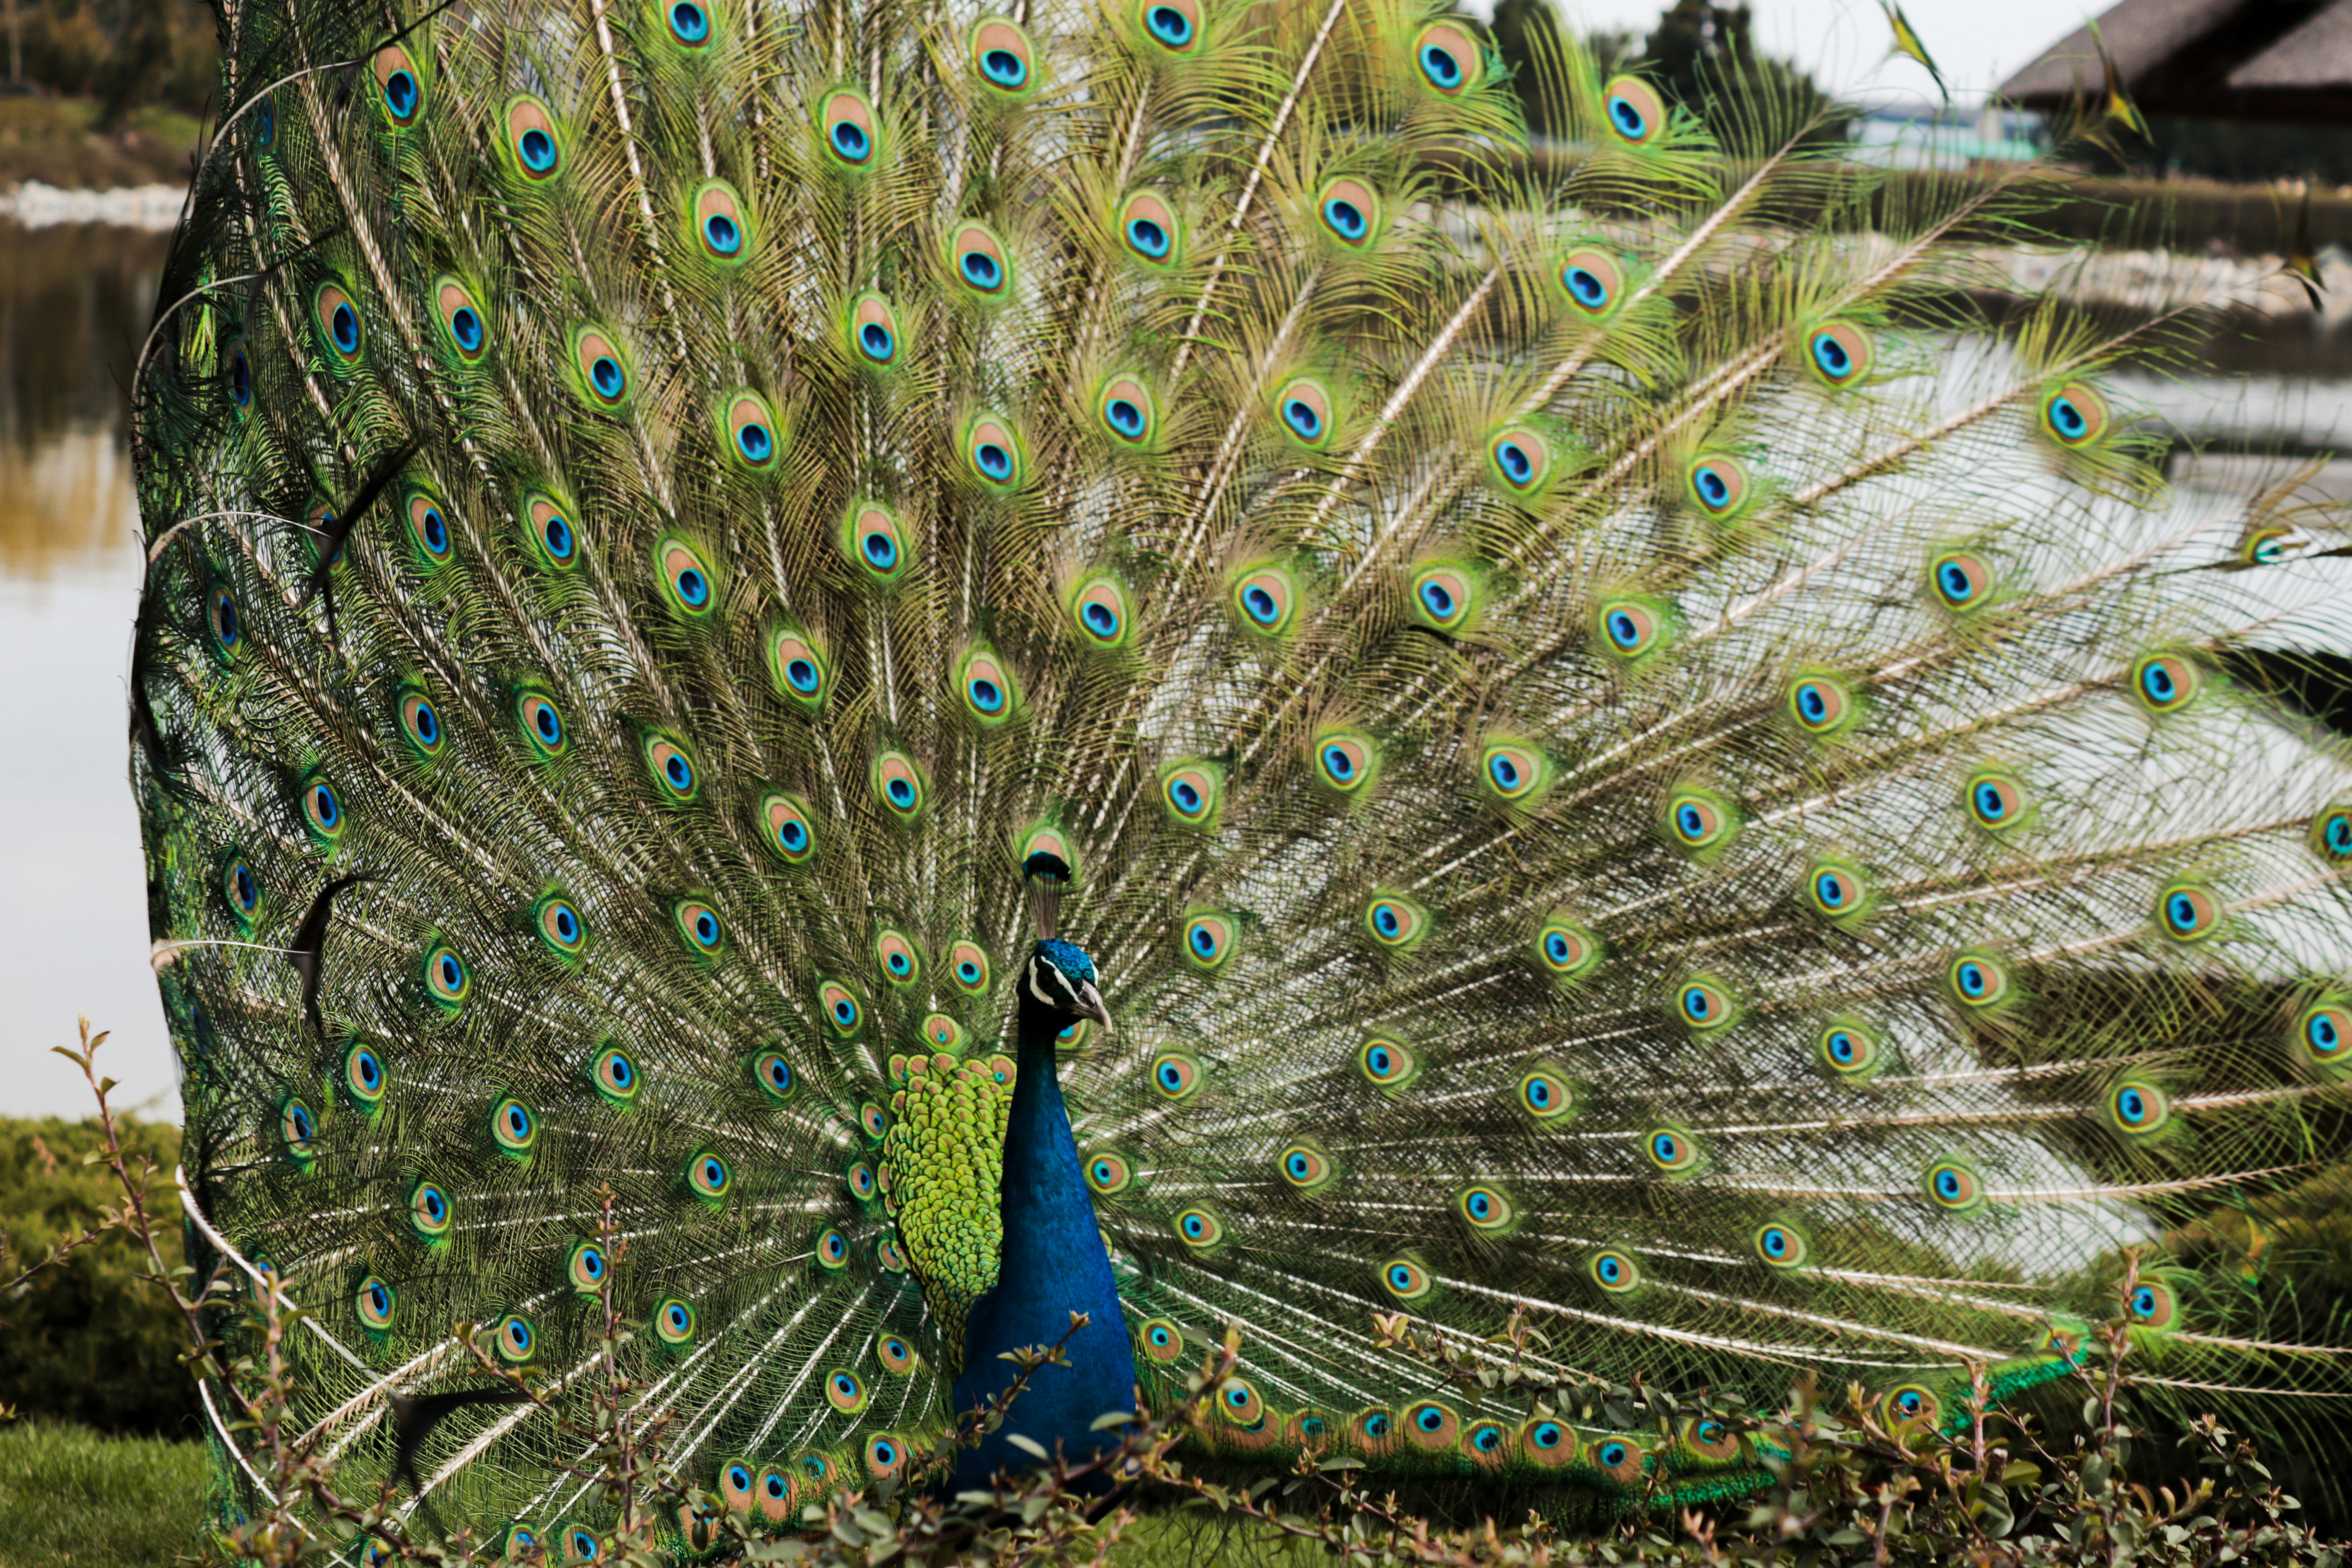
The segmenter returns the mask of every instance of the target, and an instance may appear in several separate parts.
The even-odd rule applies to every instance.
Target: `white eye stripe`
[[[1030,995],[1040,1003],[1049,1007],[1059,1007],[1065,1004],[1046,992],[1041,982],[1041,974],[1048,967],[1040,960],[1033,957],[1027,968],[1026,982]]]

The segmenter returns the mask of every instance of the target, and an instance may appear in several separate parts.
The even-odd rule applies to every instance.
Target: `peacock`
[[[1187,1439],[1203,1461],[1271,1473],[1310,1455],[1385,1476],[1624,1505],[1738,1497],[1759,1474],[1731,1407],[1770,1408],[1802,1379],[1897,1429],[1943,1428],[2079,1370],[2120,1318],[2152,1390],[2321,1419],[2352,1387],[2331,1323],[2278,1274],[2344,1155],[2352,1088],[2352,752],[2279,703],[2251,659],[2344,635],[2348,576],[2325,509],[2171,492],[2166,434],[2132,401],[2182,327],[2023,289],[2007,247],[2046,243],[2016,183],[1849,162],[1804,103],[1729,81],[1698,112],[1570,39],[1516,74],[1476,23],[1427,0],[514,0],[505,6],[223,0],[223,93],[133,390],[147,569],[131,677],[131,741],[161,991],[184,1075],[190,1242],[202,1270],[297,1299],[302,1437],[479,1540],[608,1549],[584,1447],[537,1406],[497,1401],[467,1346],[560,1392],[591,1374],[609,1292],[644,1409],[670,1411],[669,1454],[734,1511],[785,1531],[813,1504],[889,1483],[1014,1375],[1009,1351],[1066,1342],[941,1485],[1097,1451],[1139,1412],[1171,1409],[1232,1326],[1242,1350]],[[1532,1395],[1507,1363],[1557,1388],[1697,1390],[1677,1422]],[[228,1507],[265,1482],[210,1389]],[[1539,74],[1555,141],[1531,142],[1523,104]]]

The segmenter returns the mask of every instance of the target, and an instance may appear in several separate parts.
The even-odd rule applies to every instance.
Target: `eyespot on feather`
[[[1814,863],[1806,873],[1803,893],[1812,913],[1837,925],[1857,922],[1870,911],[1870,887],[1858,870],[1847,864],[1826,861]]]
[[[816,120],[819,146],[834,167],[848,172],[859,172],[874,166],[880,156],[882,139],[874,108],[862,93],[848,87],[837,87],[823,97]]]
[[[1455,562],[1441,561],[1425,565],[1413,572],[1408,587],[1410,607],[1415,618],[1436,631],[1452,632],[1466,627],[1477,612],[1480,585],[1468,569]]]
[[[1624,268],[1617,257],[1606,251],[1586,246],[1570,250],[1562,260],[1554,279],[1571,308],[1592,319],[1602,319],[1614,311],[1624,295],[1627,281]]]
[[[1858,704],[1850,687],[1842,679],[1823,673],[1799,675],[1790,685],[1785,710],[1802,734],[1826,737],[1849,727],[1858,711]]]
[[[1714,1416],[1696,1416],[1684,1423],[1679,1433],[1679,1445],[1686,1455],[1697,1460],[1719,1464],[1741,1458],[1744,1448],[1739,1436],[1725,1421]]]
[[[1473,1228],[1484,1232],[1501,1232],[1508,1229],[1516,1223],[1517,1212],[1509,1197],[1498,1187],[1487,1183],[1475,1183],[1454,1194],[1454,1211]]]
[[[2330,805],[2315,815],[2308,837],[2310,849],[2322,862],[2332,866],[2352,867],[2352,800]]]
[[[1173,1364],[1183,1357],[1185,1345],[1184,1336],[1176,1324],[1162,1317],[1146,1321],[1138,1327],[1138,1341],[1147,1359],[1163,1365]]]
[[[1994,833],[2009,831],[2024,820],[2026,797],[2021,782],[2013,776],[2000,770],[1982,770],[1971,775],[1964,786],[1964,800],[1971,821],[1979,827]]]
[[[1419,1062],[1412,1050],[1400,1040],[1374,1035],[1362,1041],[1352,1054],[1356,1071],[1371,1085],[1391,1092],[1404,1088],[1419,1074]]]
[[[1192,1205],[1182,1209],[1175,1216],[1172,1225],[1178,1239],[1195,1250],[1206,1250],[1222,1244],[1225,1233],[1223,1222],[1213,1211],[1203,1206]]]
[[[1152,1087],[1164,1099],[1179,1103],[1188,1101],[1199,1093],[1205,1081],[1198,1061],[1189,1053],[1167,1050],[1158,1055],[1150,1065],[1150,1077]]]
[[[1324,731],[1312,737],[1312,762],[1317,781],[1327,789],[1346,798],[1363,795],[1378,770],[1380,754],[1370,738],[1349,731]]]
[[[1670,841],[1686,851],[1709,850],[1727,841],[1737,830],[1738,820],[1727,802],[1708,793],[1693,789],[1672,793],[1665,803],[1664,828]]]
[[[2112,420],[2105,400],[2088,384],[2077,382],[2056,386],[2044,392],[2039,409],[2040,427],[2043,434],[2068,450],[2090,445],[2107,433]]]
[[[500,117],[504,134],[501,145],[510,170],[528,185],[550,183],[562,173],[564,162],[564,141],[551,112],[544,101],[530,94],[519,94],[507,99]]]
[[[1667,1175],[1684,1175],[1697,1168],[1701,1158],[1701,1149],[1696,1140],[1686,1130],[1671,1126],[1662,1126],[1651,1130],[1643,1135],[1643,1155],[1655,1168]]]
[[[1938,602],[1948,611],[1962,612],[1978,609],[1989,600],[1992,584],[1991,570],[1981,559],[1973,554],[1962,551],[1944,554],[1932,562],[1929,570],[1929,585]]]
[[[690,955],[700,959],[715,958],[724,950],[726,930],[716,911],[698,898],[686,898],[673,904],[673,921]]]
[[[1453,1448],[1459,1435],[1459,1416],[1451,1407],[1438,1401],[1425,1399],[1406,1406],[1401,1425],[1409,1442],[1426,1452],[1440,1452]]]
[[[812,713],[822,707],[828,691],[830,666],[822,648],[796,627],[787,624],[777,627],[770,635],[768,649],[770,674],[779,695]]]
[[[847,343],[854,361],[875,370],[894,369],[900,356],[901,332],[892,302],[878,294],[869,293],[859,296],[853,303],[845,327]]]
[[[250,862],[241,851],[232,847],[222,856],[220,890],[232,918],[243,932],[249,934],[257,923],[263,903],[262,885]]]
[[[1276,1163],[1277,1173],[1292,1187],[1304,1192],[1320,1191],[1330,1184],[1336,1173],[1333,1162],[1322,1149],[1312,1142],[1292,1142],[1277,1154]]]
[[[588,945],[589,933],[584,920],[574,904],[560,894],[550,893],[535,902],[530,915],[530,926],[545,949],[558,958],[567,962],[576,959]]]
[[[1234,579],[1231,598],[1243,628],[1264,637],[1278,637],[1290,630],[1301,602],[1298,589],[1289,571],[1276,565],[1262,565],[1245,570]]]
[[[1822,1067],[1835,1078],[1851,1081],[1864,1080],[1874,1073],[1881,1064],[1882,1051],[1874,1031],[1854,1021],[1834,1021],[1822,1030],[1816,1040],[1816,1055]]]
[[[1986,1201],[1983,1179],[1972,1163],[1959,1156],[1948,1156],[1930,1164],[1924,1176],[1925,1197],[1937,1207],[1949,1213],[1968,1213],[1981,1207]]]
[[[982,646],[964,654],[955,673],[956,691],[968,716],[986,729],[1000,727],[1018,711],[1018,688],[1009,667],[992,652]]]
[[[492,1333],[493,1347],[499,1360],[510,1365],[525,1364],[536,1357],[539,1343],[537,1326],[529,1319],[519,1314],[509,1313],[499,1322]]]
[[[694,247],[707,262],[720,268],[738,268],[751,258],[752,227],[740,192],[721,179],[707,179],[694,189],[694,199],[687,206],[687,222],[694,232]]]
[[[885,980],[899,987],[910,987],[919,980],[924,966],[920,948],[909,936],[903,931],[885,926],[877,933],[874,946],[877,965]]]
[[[2126,1079],[2116,1084],[2108,1092],[2105,1103],[2107,1121],[2115,1130],[2129,1138],[2144,1138],[2164,1131],[2171,1121],[2172,1103],[2162,1089],[2144,1079]]]
[[[1685,491],[1703,515],[1716,520],[1727,520],[1737,516],[1749,499],[1754,479],[1745,461],[1725,453],[1709,453],[1694,459],[1685,472]]]
[[[446,512],[439,497],[427,488],[414,485],[402,487],[400,507],[408,524],[416,563],[427,570],[436,570],[453,558],[454,543]]]
[[[1328,181],[1315,198],[1315,214],[1324,233],[1349,248],[1360,249],[1376,242],[1384,225],[1384,211],[1377,193],[1359,180],[1344,177]]]
[[[1509,494],[1524,496],[1540,492],[1552,476],[1554,459],[1551,440],[1531,426],[1511,425],[1496,433],[1487,444],[1486,453],[1489,475]]]
[[[974,417],[966,433],[962,449],[971,472],[987,490],[1008,494],[1021,486],[1026,478],[1026,451],[1017,431],[1008,419],[986,413]]]
[[[330,278],[316,285],[311,294],[311,316],[315,335],[331,370],[341,372],[358,364],[365,346],[365,325],[359,305],[351,292],[339,279]]]
[[[652,1325],[656,1338],[662,1344],[673,1348],[681,1348],[692,1343],[698,1324],[698,1316],[691,1304],[679,1298],[669,1297],[657,1303],[652,1315]]]
[[[1578,1444],[1571,1428],[1555,1418],[1538,1417],[1524,1424],[1518,1432],[1517,1453],[1520,1458],[1543,1469],[1560,1469],[1573,1462],[1578,1455]]]
[[[958,224],[950,233],[947,246],[950,274],[967,293],[984,303],[993,303],[1006,298],[1012,287],[1013,268],[1009,249],[1002,239],[989,225],[971,219]]]
[[[565,1267],[566,1277],[575,1294],[593,1297],[597,1294],[609,1272],[604,1249],[594,1241],[583,1239],[573,1243],[567,1252]]]
[[[1538,1062],[1523,1071],[1513,1090],[1513,1099],[1520,1111],[1541,1124],[1569,1117],[1576,1108],[1576,1097],[1571,1079],[1553,1062]]]
[[[1151,270],[1163,270],[1179,264],[1182,258],[1182,228],[1173,208],[1159,194],[1149,190],[1134,192],[1122,201],[1115,218],[1117,232],[1129,257]]]
[[[576,565],[579,554],[579,539],[573,526],[572,510],[566,502],[543,492],[529,492],[524,497],[521,513],[525,534],[540,564],[557,570],[569,570]]]
[[[354,1291],[353,1302],[355,1315],[361,1328],[373,1338],[381,1338],[388,1334],[394,1325],[397,1311],[397,1298],[393,1287],[378,1275],[369,1274],[361,1279]]]
[[[2009,972],[2004,965],[1988,954],[1968,951],[1954,957],[1947,967],[1948,992],[1962,1008],[1973,1011],[1993,1009],[2007,999],[2011,989]]]
[[[691,52],[699,52],[708,48],[718,36],[710,0],[666,0],[658,6],[667,37],[675,46]]]
[[[527,687],[517,690],[512,708],[520,733],[537,759],[551,761],[561,758],[568,748],[568,733],[561,712],[544,694]]]
[[[2335,998],[2324,998],[2305,1009],[2297,1018],[2293,1035],[2294,1049],[2312,1067],[2331,1074],[2352,1071],[2352,1003]]]
[[[1532,956],[1539,971],[1556,981],[1567,981],[1591,972],[1600,962],[1604,948],[1598,936],[1576,923],[1556,915],[1538,930],[1532,944]]]
[[[1588,1262],[1586,1271],[1589,1279],[1604,1292],[1614,1295],[1631,1294],[1642,1284],[1642,1273],[1637,1262],[1631,1255],[1615,1249],[1605,1249],[1592,1254]]]
[[[1685,980],[1675,991],[1675,1007],[1677,1019],[1686,1029],[1710,1033],[1736,1022],[1739,1010],[1735,998],[1722,983],[1711,977],[1700,976]]]
[[[1134,375],[1118,373],[1106,382],[1096,402],[1100,426],[1118,444],[1139,448],[1150,445],[1158,430],[1156,401],[1149,388]]]
[[[416,1236],[428,1243],[446,1239],[454,1223],[454,1210],[447,1194],[442,1187],[429,1181],[419,1181],[412,1186],[408,1207],[410,1224]]]
[[[1446,99],[1458,98],[1486,82],[1485,54],[1477,40],[1464,27],[1452,20],[1439,20],[1423,26],[1416,37],[1411,54],[1415,75],[1423,87]]]
[[[405,49],[395,44],[380,48],[371,59],[371,74],[376,85],[379,102],[388,122],[394,129],[406,129],[414,125],[425,108],[425,89],[417,65]]]
[[[1291,441],[1310,450],[1321,450],[1329,444],[1335,426],[1333,396],[1326,382],[1313,376],[1298,376],[1281,385],[1275,397],[1275,409],[1280,427]]]
[[[478,365],[489,352],[491,341],[490,321],[486,310],[464,281],[446,274],[436,279],[433,287],[434,317],[446,346],[464,366]]]
[[[2125,1315],[2133,1327],[2157,1331],[2168,1330],[2175,1326],[2181,1311],[2179,1297],[2169,1281],[2159,1279],[2143,1279],[2137,1282],[2125,1298]]]
[[[1132,1183],[1134,1176],[1133,1167],[1127,1158],[1114,1151],[1100,1150],[1086,1156],[1083,1162],[1084,1177],[1089,1188],[1098,1196],[1115,1196],[1126,1190]]]
[[[1136,12],[1145,37],[1162,51],[1174,56],[1188,56],[1199,50],[1203,37],[1203,16],[1199,0],[1144,0]]]
[[[1809,1255],[1809,1248],[1801,1233],[1783,1222],[1770,1221],[1758,1228],[1752,1234],[1752,1244],[1755,1254],[1766,1266],[1777,1270],[1791,1270],[1802,1266]]]
[[[303,825],[311,840],[320,847],[331,849],[341,839],[348,827],[348,818],[338,793],[325,779],[313,772],[305,776],[298,787],[298,799]]]
[[[2131,689],[2142,706],[2151,713],[2168,714],[2185,707],[2198,694],[2203,681],[2199,664],[2178,653],[2161,653],[2143,655],[2131,667]]]
[[[877,502],[862,501],[853,504],[845,518],[841,545],[847,559],[876,584],[887,585],[900,580],[911,563],[909,545],[898,517]]]
[[[912,758],[894,748],[878,752],[873,772],[873,787],[877,800],[895,819],[910,821],[921,815],[927,801],[927,785],[923,775]]]
[[[1495,741],[1481,748],[1475,774],[1480,789],[1496,801],[1510,806],[1527,805],[1541,794],[1551,779],[1549,760],[1531,747],[1513,741]]]
[[[1223,777],[1222,768],[1205,761],[1184,761],[1167,766],[1161,773],[1160,793],[1163,807],[1176,823],[1188,827],[1205,828],[1213,824],[1222,801]]]
[[[622,1045],[607,1042],[595,1051],[587,1063],[586,1074],[591,1084],[601,1096],[614,1105],[625,1107],[635,1102],[642,1082],[642,1076],[635,1058]]]
[[[653,562],[656,577],[673,612],[691,622],[708,618],[717,604],[716,579],[701,555],[689,542],[673,536],[658,539],[653,549]]]
[[[845,1268],[848,1260],[848,1247],[845,1239],[838,1229],[827,1228],[819,1233],[813,1245],[812,1257],[819,1268],[832,1272]]]
[[[1433,1277],[1419,1259],[1411,1255],[1400,1255],[1387,1260],[1379,1266],[1378,1273],[1381,1288],[1392,1298],[1402,1301],[1416,1301],[1428,1297],[1434,1286]]]
[[[1804,334],[1804,359],[1812,374],[1825,385],[1840,388],[1853,386],[1868,376],[1875,356],[1871,334],[1851,322],[1826,322],[1814,327]]]
[[[730,465],[739,471],[762,476],[777,469],[782,451],[782,428],[765,397],[745,388],[728,395],[719,405],[718,420],[720,448]]]
[[[1189,910],[1180,933],[1180,953],[1185,962],[1198,972],[1213,973],[1229,960],[1234,949],[1235,926],[1230,915],[1216,910]]]
[[[862,1029],[865,1016],[861,1000],[855,990],[841,980],[827,978],[820,981],[815,990],[819,1013],[835,1035],[843,1039],[854,1038]]]
[[[700,795],[700,775],[691,753],[683,740],[656,731],[647,731],[641,737],[641,753],[658,799],[668,805],[680,806],[695,803]]]
[[[404,683],[395,692],[394,713],[397,723],[416,760],[428,763],[444,752],[447,735],[427,694],[415,683]]]
[[[278,1107],[277,1125],[279,1143],[286,1155],[301,1169],[310,1170],[319,1154],[319,1127],[316,1119],[305,1103],[299,1098],[287,1098]]]
[[[985,16],[973,26],[967,37],[967,53],[978,79],[987,88],[1010,99],[1024,96],[1035,86],[1037,56],[1029,35],[1021,26],[1005,16]]]
[[[2200,942],[2212,936],[2221,924],[2221,904],[2210,890],[2192,883],[2174,883],[2162,889],[2158,895],[2156,909],[2158,923],[2165,936],[2179,943],[2189,944]]]
[[[1609,131],[1619,143],[1629,148],[1653,147],[1663,138],[1669,123],[1669,110],[1655,89],[1637,77],[1621,76],[1610,80],[1602,89],[1602,114]]]
[[[1125,645],[1129,637],[1131,609],[1125,587],[1116,577],[1097,576],[1081,582],[1070,599],[1070,614],[1083,642],[1088,646],[1108,649]]]
[[[575,385],[586,403],[597,412],[616,414],[625,413],[633,401],[634,377],[629,359],[614,334],[593,324],[575,328],[571,337],[571,362],[575,377]]]
[[[1392,952],[1409,951],[1425,936],[1432,925],[1427,912],[1418,904],[1397,894],[1375,893],[1365,907],[1362,928],[1378,946]]]
[[[371,1112],[379,1105],[388,1088],[389,1076],[382,1058],[374,1049],[363,1042],[356,1041],[346,1051],[341,1078],[342,1085],[362,1109]]]
[[[226,340],[221,353],[222,382],[237,420],[241,423],[251,413],[256,400],[253,364],[249,349],[241,336],[233,336]]]
[[[985,994],[991,982],[991,964],[986,951],[977,943],[968,938],[959,938],[950,946],[947,959],[950,977],[958,989],[969,995]]]
[[[540,1126],[535,1114],[520,1100],[507,1097],[491,1107],[488,1122],[494,1142],[502,1152],[513,1155],[527,1154],[535,1145]]]

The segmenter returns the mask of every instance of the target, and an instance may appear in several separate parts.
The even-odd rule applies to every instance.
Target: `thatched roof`
[[[2352,124],[2352,0],[2124,0],[2101,15],[2097,25],[2130,93],[2144,111],[2157,114]],[[2027,108],[2058,110],[2079,95],[2095,107],[2105,99],[2105,77],[2088,27],[2075,30],[2002,86],[2000,95]]]

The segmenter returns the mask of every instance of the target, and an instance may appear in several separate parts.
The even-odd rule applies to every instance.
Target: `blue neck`
[[[975,1488],[999,1469],[1023,1469],[1034,1462],[1003,1440],[1007,1433],[1019,1433],[1076,1458],[1118,1439],[1118,1433],[1089,1430],[1097,1416],[1135,1407],[1133,1356],[1117,1290],[1072,1134],[1058,1081],[1054,1037],[1067,1021],[1024,996],[1018,1023],[1018,1072],[1003,1148],[1000,1203],[1003,1230],[997,1285],[976,1304],[968,1321],[963,1370],[953,1388],[954,1413],[959,1417],[1002,1393],[1019,1374],[1000,1354],[1026,1346],[1050,1346],[1070,1336],[1064,1348],[1071,1365],[1040,1367],[1007,1411],[1004,1426],[961,1458],[951,1486]],[[1071,1333],[1069,1321],[1073,1312],[1088,1315],[1088,1326]]]

